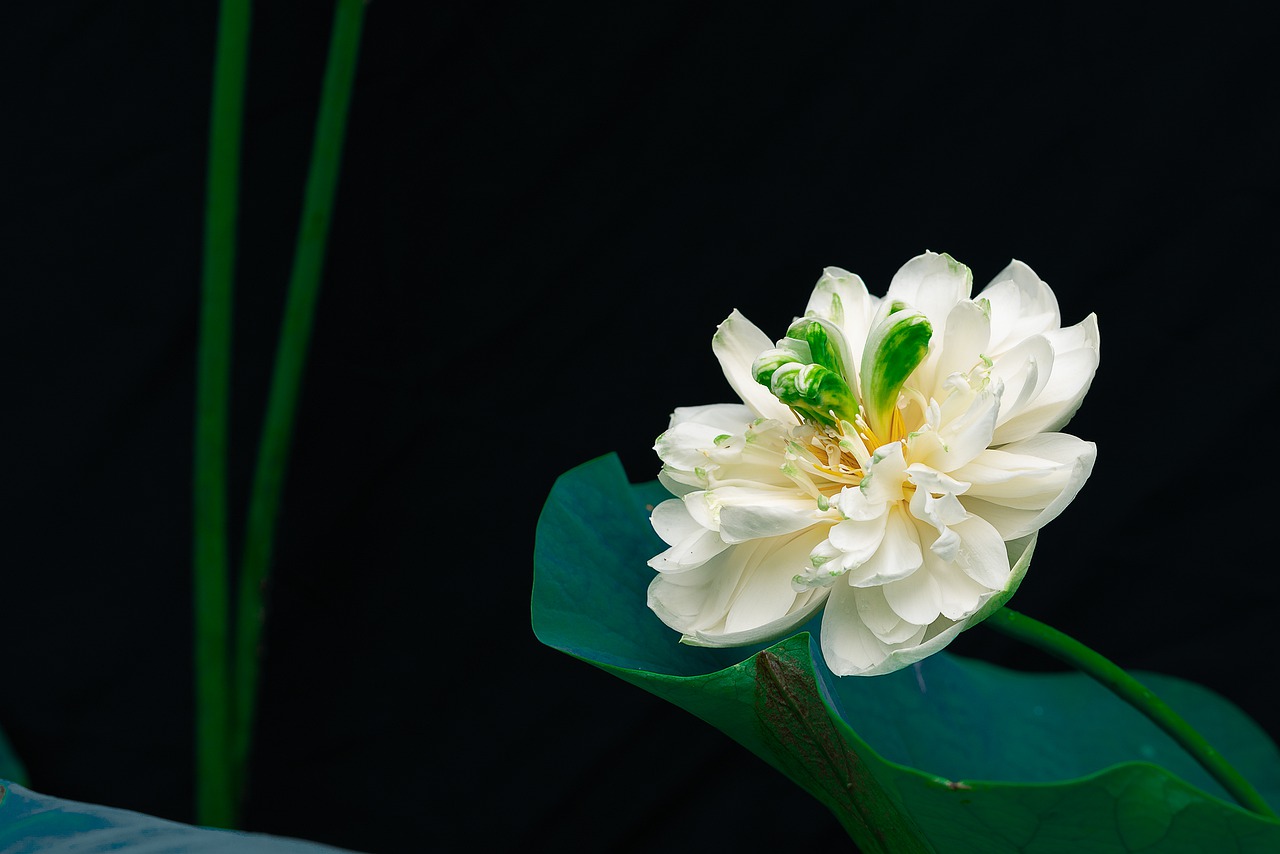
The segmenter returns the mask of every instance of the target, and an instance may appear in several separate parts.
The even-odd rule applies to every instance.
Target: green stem
[[[248,510],[243,558],[239,579],[234,670],[233,755],[240,792],[246,783],[253,733],[268,573],[294,418],[321,275],[338,178],[343,141],[363,21],[365,0],[337,0],[336,4],[293,263]]]
[[[1149,718],[1180,745],[1245,808],[1265,817],[1280,818],[1245,778],[1241,775],[1187,722],[1151,691],[1116,664],[1065,634],[1045,624],[1005,607],[988,618],[985,624],[1005,634],[1027,643],[1086,673]]]
[[[236,225],[244,94],[248,52],[250,13],[250,0],[225,0],[220,4],[211,103],[199,338],[197,360],[193,488],[193,602],[194,622],[196,813],[200,825],[233,827],[234,813],[229,760],[228,583],[226,509],[226,472],[233,279],[236,253]]]

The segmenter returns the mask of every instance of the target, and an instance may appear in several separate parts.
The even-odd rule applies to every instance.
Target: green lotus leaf
[[[873,677],[836,677],[824,666],[818,645],[819,619],[780,643],[733,649],[687,647],[646,608],[645,590],[654,573],[645,562],[664,547],[647,522],[650,508],[669,495],[659,483],[630,484],[616,455],[607,454],[560,476],[546,500],[536,531],[531,612],[533,629],[539,640],[673,703],[720,729],[827,805],[862,852],[940,852],[1074,854],[1081,852],[1280,852],[1280,822],[1244,810],[1158,726],[1083,673],[1022,673],[944,652],[895,673]],[[1232,703],[1199,685],[1165,675],[1135,671],[1133,675],[1197,728],[1273,807],[1280,806],[1280,751],[1263,730]]]
[[[355,854],[349,850],[289,837],[204,827],[167,820],[126,809],[79,802],[38,793],[6,779],[0,779],[0,851],[27,854],[63,854],[67,852],[121,852],[125,854],[294,854]]]

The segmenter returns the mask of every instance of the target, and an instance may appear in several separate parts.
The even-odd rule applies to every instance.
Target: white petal
[[[847,568],[842,564],[851,557],[833,546],[828,538],[817,544],[809,554],[808,565],[804,566],[798,574],[791,579],[793,589],[797,590],[822,587],[826,588],[831,586],[845,574]]]
[[[883,592],[890,607],[905,620],[920,625],[928,625],[939,617],[942,606],[942,590],[936,579],[928,572],[920,571],[883,586]]]
[[[672,412],[669,427],[674,427],[688,423],[703,425],[712,430],[717,430],[721,433],[740,433],[757,417],[746,405],[733,403],[720,403],[697,406],[678,407]]]
[[[1032,335],[1006,353],[996,358],[992,366],[992,373],[1000,379],[1004,387],[1001,397],[1000,413],[997,422],[997,428],[1023,412],[1042,394],[1053,373],[1055,353],[1048,339],[1041,335]]]
[[[1039,395],[1026,406],[1023,411],[998,427],[993,437],[993,444],[1002,444],[1018,440],[1037,433],[1057,431],[1067,424],[1078,409],[1094,378],[1098,366],[1100,342],[1096,317],[1092,314],[1075,326],[1045,334],[1055,353],[1052,373]]]
[[[897,644],[917,639],[926,627],[913,624],[901,619],[888,605],[881,588],[854,588],[859,617],[878,640],[886,644]]]
[[[954,561],[960,545],[960,536],[948,527],[936,532],[936,538],[925,552],[926,561],[931,555],[948,562]],[[921,541],[928,541],[923,536]]]
[[[751,369],[754,359],[762,352],[773,347],[775,343],[736,309],[719,325],[712,341],[713,351],[721,363],[722,369],[731,386],[748,406],[762,417],[788,421],[795,421],[789,409],[766,388],[755,380]]]
[[[887,674],[904,668],[932,655],[948,646],[965,627],[962,623],[952,623],[944,618],[940,618],[926,629],[922,640],[896,645],[886,659],[857,675],[872,676]]]
[[[1003,539],[1009,540],[1032,533],[1058,516],[1078,493],[1090,475],[1096,459],[1096,445],[1068,434],[1045,433],[983,453],[969,465],[954,474],[971,482],[970,489],[961,500],[968,511],[985,519],[997,529]]]
[[[879,299],[870,295],[860,276],[837,267],[827,267],[812,292],[805,312],[806,316],[816,316],[833,321],[840,329],[849,345],[858,349],[867,336]],[[855,369],[860,362],[860,352],[841,353],[850,372]],[[856,377],[849,375],[850,386],[856,387]]]
[[[677,498],[671,498],[661,502],[655,507],[650,516],[650,521],[656,533],[669,545],[674,545],[691,535],[707,529],[695,522],[684,505],[683,501]]]
[[[813,541],[811,537],[794,537],[787,540],[778,540],[759,550],[727,612],[722,634],[735,635],[773,625],[791,612],[799,594],[792,588],[791,579],[807,565]]]
[[[752,541],[731,547],[702,566],[682,573],[660,574],[651,581],[648,593],[649,607],[669,626],[682,632],[681,642],[694,646],[728,647],[775,639],[790,632],[810,618],[822,605],[827,596],[827,589],[792,590],[789,579],[807,560],[807,555],[825,535],[822,528],[791,537]]]
[[[883,501],[873,501],[867,498],[862,489],[857,486],[847,486],[842,488],[834,503],[845,518],[860,521],[867,521],[880,518],[887,511],[887,504]]]
[[[714,505],[721,535],[727,542],[734,543],[752,539],[775,537],[796,532],[812,525],[825,518],[813,499],[797,490],[763,489],[748,487],[723,487],[709,492],[710,500]]]
[[[947,319],[955,303],[970,298],[972,287],[972,275],[968,268],[946,255],[927,251],[904,264],[893,277],[884,300],[900,300],[921,311],[927,316],[933,328],[936,341],[944,332]]]
[[[1046,433],[994,449],[985,450],[967,465],[953,473],[954,477],[966,479],[970,486],[967,494],[1022,509],[1043,509],[1065,489],[1073,477],[1072,470],[1078,462],[1096,457],[1096,446],[1069,434]]]
[[[879,516],[866,521],[849,519],[839,522],[831,528],[828,534],[828,542],[841,553],[842,567],[853,568],[866,562],[879,548],[883,539],[889,513],[883,511]]]
[[[928,627],[915,625],[904,620],[899,620],[897,624],[889,630],[882,632],[871,630],[878,640],[894,649],[916,644],[924,638]],[[855,588],[861,593],[880,592],[880,588]]]
[[[686,510],[698,525],[709,530],[719,530],[718,513],[710,498],[710,494],[704,490],[688,493],[680,498]]]
[[[820,633],[823,656],[826,663],[837,676],[858,674],[885,660],[890,652],[887,646],[877,639],[863,621],[857,607],[857,596],[855,590],[837,585],[827,600],[823,614]]]
[[[1060,327],[1060,316],[1058,302],[1050,287],[1040,279],[1028,265],[1014,259],[978,296],[988,300],[991,306],[992,334],[990,356],[999,354],[1031,335],[1045,333]]]
[[[886,515],[886,523],[880,546],[862,565],[846,576],[850,585],[857,587],[880,585],[910,576],[918,570],[923,561],[920,539],[915,527],[904,510],[895,504]]]
[[[907,471],[908,480],[917,487],[909,505],[912,514],[915,518],[930,524],[940,533],[943,528],[963,520],[968,515],[956,496],[966,492],[970,485],[921,464],[912,464]]]
[[[954,372],[967,373],[978,364],[988,348],[991,321],[988,312],[976,302],[967,300],[957,303],[948,316],[944,335],[940,337],[935,334],[935,341],[941,340],[935,367],[936,379],[932,382],[922,382],[924,394],[940,397],[941,389],[937,389],[936,382],[944,380]]]
[[[973,580],[989,589],[1003,590],[1009,579],[1010,569],[1008,554],[1002,536],[990,523],[978,516],[972,516],[964,521],[951,526],[951,530],[960,536],[960,544],[953,563]]]
[[[859,597],[864,591],[836,585],[827,601],[820,630],[821,646],[826,663],[836,675],[858,675],[870,672],[883,665],[896,648],[911,647],[919,643],[925,635],[926,626],[918,626],[911,635],[893,644],[880,640],[866,624],[859,609]]]
[[[649,582],[647,604],[665,624],[687,636],[704,627],[722,624],[732,596],[751,558],[758,547],[754,542],[727,549],[700,566],[684,572],[658,574]]]
[[[680,499],[669,499],[658,504],[651,515],[651,521],[656,533],[672,547],[648,560],[648,565],[660,572],[683,571],[701,565],[728,547],[717,532],[706,529],[694,521]]]
[[[690,533],[685,539],[672,544],[670,548],[649,560],[647,565],[660,572],[668,572],[683,571],[701,565],[730,546],[716,532],[702,529]]]
[[[681,642],[687,645],[714,648],[735,647],[773,641],[790,634],[807,622],[821,609],[830,594],[827,589],[822,588],[807,591],[796,596],[792,612],[772,622],[735,633],[726,633],[719,631],[698,631],[691,635],[682,636]]]
[[[828,625],[835,623],[825,615],[822,626],[822,648],[830,668],[839,675],[875,676],[893,672],[923,659],[947,647],[961,631],[976,625],[1004,604],[1018,585],[1026,571],[1034,548],[1035,536],[1006,544],[1009,556],[1017,560],[1003,591],[990,591],[982,597],[982,602],[976,611],[961,622],[942,616],[929,625],[921,639],[878,648],[889,651],[887,657],[877,660],[875,654],[867,653],[860,657],[870,662],[857,667],[847,658],[841,658],[836,654],[844,652],[844,645],[838,648],[827,640]],[[832,600],[840,591],[840,584],[832,590]]]
[[[730,407],[736,412],[746,415],[746,419],[730,425],[686,418],[676,421],[677,416],[682,412],[678,409],[673,416],[672,425],[657,438],[653,448],[664,464],[688,471],[709,465],[709,453],[717,448],[717,438],[724,436],[741,436],[748,425],[755,417],[747,407],[739,405],[720,405]]]
[[[926,569],[938,584],[940,595],[942,616],[950,620],[957,621],[965,619],[977,610],[991,590],[974,580],[954,563],[934,558],[926,557]]]
[[[695,491],[703,490],[708,485],[706,480],[696,473],[665,467],[658,472],[658,480],[667,490],[677,497],[683,497]]]
[[[926,432],[907,438],[913,461],[942,472],[954,471],[990,445],[999,410],[998,389],[988,388],[969,397],[967,406],[958,414],[953,414],[954,407],[946,405],[952,401],[944,402],[942,423],[937,425],[934,436]],[[955,401],[965,402],[965,392],[957,390],[953,393]]]
[[[901,442],[892,442],[877,449],[872,456],[872,462],[858,487],[868,502],[875,504],[902,500],[905,496],[903,485],[907,463],[905,459]]]

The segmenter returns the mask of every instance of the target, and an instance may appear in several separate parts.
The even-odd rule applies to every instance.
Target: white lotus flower
[[[663,464],[658,478],[674,496],[653,509],[651,524],[670,547],[648,562],[658,573],[649,586],[648,606],[688,644],[719,647],[769,641],[793,631],[824,607],[820,632],[824,659],[838,676],[889,673],[931,654],[1002,605],[1021,582],[1037,532],[1073,499],[1093,469],[1096,445],[1059,431],[1077,410],[1093,379],[1100,355],[1096,316],[1063,329],[1054,292],[1026,265],[1015,260],[973,299],[971,271],[947,255],[925,252],[900,268],[883,299],[870,295],[859,277],[837,267],[824,270],[801,317],[775,343],[736,310],[717,328],[712,347],[741,402],[678,408],[654,446]]]

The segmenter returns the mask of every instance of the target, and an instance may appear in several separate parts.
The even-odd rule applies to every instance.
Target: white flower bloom
[[[925,252],[899,269],[883,298],[871,296],[859,277],[837,267],[824,270],[802,315],[774,342],[736,310],[717,328],[712,347],[741,402],[676,409],[654,448],[663,463],[659,478],[674,496],[655,507],[651,524],[670,547],[649,562],[658,573],[649,586],[648,606],[688,644],[723,647],[773,640],[796,629],[822,608],[821,650],[838,676],[889,673],[937,651],[1012,595],[1026,567],[1035,534],[1073,499],[1093,469],[1096,446],[1059,431],[1074,414],[1093,380],[1100,354],[1096,316],[1063,329],[1055,294],[1029,267],[1015,260],[974,298],[970,270],[947,255]]]

